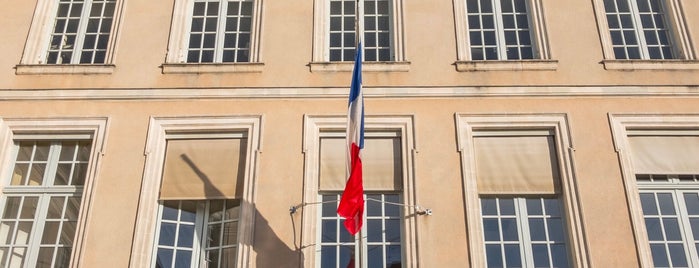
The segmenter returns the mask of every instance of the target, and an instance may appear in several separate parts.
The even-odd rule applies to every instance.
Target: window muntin
[[[250,45],[252,29],[253,5],[253,0],[194,0],[193,4],[191,20],[188,38],[188,45],[186,63],[237,62],[250,62]]]
[[[343,226],[344,218],[338,216],[336,211],[341,194],[325,193],[321,195],[322,205],[319,220],[320,232],[317,250],[319,257],[319,267],[348,267],[349,262],[356,262],[360,255],[365,257],[359,267],[400,267],[402,260],[402,220],[400,202],[400,194],[394,193],[381,193],[375,192],[366,194],[364,222],[359,234],[362,248],[358,248],[354,237],[350,235]]]
[[[671,31],[668,25],[664,0],[604,0],[607,20],[611,38],[614,55],[615,59],[674,59]]]
[[[699,264],[696,260],[699,256],[699,175],[655,175],[639,174],[636,176],[639,189],[639,194],[643,216],[650,247],[654,267],[693,267]]]
[[[170,200],[161,202],[159,213],[158,234],[153,267],[235,267],[237,260],[238,231],[240,210],[240,200],[232,199],[228,200],[186,201]]]
[[[569,267],[564,225],[558,198],[533,197],[517,197],[511,198],[481,197],[480,199],[487,265],[489,267]]]
[[[364,45],[364,60],[373,62],[378,61],[394,61],[393,42],[393,5],[392,0],[359,0],[363,2],[359,5],[360,28],[363,32]],[[330,0],[329,25],[329,61],[351,61],[354,59],[356,36],[355,32],[356,0]]]
[[[112,25],[115,10],[116,0],[59,0],[58,5],[46,58],[46,64],[98,64],[105,63],[106,56]]]
[[[513,60],[532,59],[536,57],[536,52],[532,43],[533,37],[530,28],[530,14],[528,0],[467,0],[466,6],[467,10],[468,31],[470,43],[471,60]]]
[[[15,142],[17,150],[11,177],[3,189],[2,207],[3,211],[0,221],[0,265],[7,267],[18,267],[24,265],[28,267],[48,267],[69,266],[76,231],[88,161],[90,154],[91,142],[86,140],[76,141],[25,141]]]

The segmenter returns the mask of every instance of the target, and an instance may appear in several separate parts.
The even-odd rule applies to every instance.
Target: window
[[[413,214],[414,202],[412,190],[413,184],[407,165],[412,157],[407,153],[407,146],[412,146],[412,131],[409,117],[366,118],[365,146],[362,154],[364,177],[375,178],[364,181],[365,199],[364,222],[362,228],[356,238],[346,231],[343,224],[344,218],[339,217],[336,212],[340,197],[345,185],[345,149],[346,143],[344,137],[345,117],[316,117],[306,116],[305,128],[306,168],[303,215],[303,232],[302,243],[309,246],[304,248],[304,267],[346,267],[353,262],[359,267],[412,267],[417,263],[416,248],[415,217],[406,216]]]
[[[315,0],[315,22],[313,61],[311,65],[311,70],[351,70],[351,63],[354,59],[356,47],[356,27],[359,26],[359,32],[363,33],[363,60],[368,63],[367,71],[378,70],[389,70],[406,71],[405,66],[396,63],[405,61],[403,49],[402,30],[402,0],[333,0],[327,1]],[[381,67],[370,62],[390,62],[395,64]],[[345,62],[350,65],[337,64]],[[336,63],[329,66],[328,63]],[[358,17],[359,21],[354,21]]]
[[[25,265],[32,267],[52,267],[69,265],[81,201],[82,190],[84,185],[91,145],[89,141],[16,141],[17,152],[12,175],[9,182],[3,189],[3,213],[0,222],[0,241],[5,241],[0,246],[0,264],[5,267],[18,267]]]
[[[699,265],[699,181],[699,167],[696,160],[699,155],[699,120],[696,116],[668,115],[611,115],[614,137],[622,165],[623,176],[635,236],[641,267],[695,267]]]
[[[537,0],[509,0],[505,1],[487,0],[454,0],[456,12],[458,51],[457,71],[473,70],[516,70],[520,69],[537,70],[546,70],[555,69],[555,62],[551,61],[544,26],[542,14],[541,1]],[[518,63],[508,62],[513,61]]]
[[[614,52],[615,59],[674,59],[671,44],[671,34],[664,9],[662,5],[663,0],[604,0],[606,15]]]
[[[0,134],[0,140],[5,140],[10,150],[2,155],[7,159],[2,180],[3,185],[0,200],[0,267],[67,267],[77,263],[82,249],[82,241],[85,212],[84,204],[90,200],[95,157],[94,148],[101,148],[101,143],[105,121],[100,119],[80,121],[68,120],[23,120],[5,119],[0,128],[10,131]],[[41,125],[44,129],[37,129],[36,125]]]
[[[563,115],[535,115],[479,116],[457,115],[457,120],[464,178],[465,203],[468,226],[471,267],[586,267],[587,263],[584,239],[581,234],[580,213],[576,199],[577,192],[572,187],[572,175],[564,165],[569,165],[570,161],[563,161],[569,154],[561,149],[569,147],[569,141],[560,137],[568,137],[565,119]]]
[[[38,4],[23,57],[17,71],[18,73],[53,72],[76,72],[99,73],[111,72],[110,68],[105,70],[104,65],[111,63],[114,37],[112,33],[116,32],[121,4],[120,0],[40,0]],[[75,64],[87,65],[82,68],[74,67],[63,67],[59,65],[77,65]],[[41,69],[32,71],[32,64],[43,64],[34,69]],[[40,13],[50,11],[50,16]]]
[[[365,205],[366,209],[365,222],[360,232],[363,237],[362,248],[358,250],[356,240],[343,227],[344,218],[338,216],[336,210],[341,194],[323,194],[321,199],[323,202],[319,225],[321,226],[320,237],[320,253],[320,267],[348,267],[351,262],[355,263],[359,256],[366,256],[366,262],[365,267],[401,267],[402,257],[401,241],[403,237],[401,231],[402,207],[399,206],[401,198],[399,194],[389,194],[373,193],[365,196]]]
[[[195,0],[193,10],[191,21],[191,27],[189,35],[189,43],[186,63],[225,62],[248,62],[250,49],[250,32],[251,34],[253,0],[227,1],[217,1]]]
[[[534,53],[530,28],[530,21],[527,8],[527,2],[523,0],[499,1],[489,0],[467,1],[467,11],[469,30],[469,37],[471,48],[471,60],[510,60],[533,59]]]
[[[240,200],[224,200],[194,201],[188,200],[186,201],[163,201],[159,207],[159,222],[155,263],[154,267],[235,267],[237,252],[237,231],[240,209]]]
[[[139,267],[254,267],[254,253],[252,249],[254,217],[254,179],[253,174],[259,142],[259,130],[261,118],[252,116],[238,117],[221,117],[154,118],[151,123],[147,145],[149,156],[146,160],[146,167],[135,231],[135,236],[144,238],[134,243],[130,266]]]
[[[693,69],[697,68],[695,53],[692,48],[680,1],[676,0],[595,0],[596,12],[600,25],[604,56],[606,60],[603,63],[606,69]],[[667,60],[680,59],[685,61],[669,61]]]
[[[567,258],[568,254],[566,248],[564,226],[560,210],[559,200],[555,198],[495,198],[481,197],[481,205],[482,221],[484,230],[486,257],[488,267],[570,267]]]
[[[163,67],[165,72],[194,72],[198,70],[207,72],[228,71],[260,71],[259,59],[258,52],[258,45],[260,17],[260,1],[250,0],[177,0],[175,6],[175,10],[168,53],[166,63]],[[206,64],[208,63],[229,63],[229,66],[203,66],[191,64]],[[238,67],[233,67],[230,63],[236,63]],[[190,66],[182,66],[177,64],[189,64]]]

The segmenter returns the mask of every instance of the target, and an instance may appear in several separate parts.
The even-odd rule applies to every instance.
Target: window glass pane
[[[176,251],[175,260],[175,267],[178,268],[187,268],[191,267],[192,255],[192,251],[184,250],[178,250]]]
[[[514,200],[512,199],[499,199],[499,205],[500,215],[515,215]]]
[[[653,194],[649,193],[641,193],[640,195],[641,203],[644,215],[658,215],[658,212],[655,201],[655,197]]]
[[[162,223],[160,228],[159,241],[159,245],[168,246],[174,246],[176,231],[176,224],[170,223]]]
[[[24,200],[20,214],[20,219],[32,219],[34,218],[38,202],[38,197],[25,197]]]
[[[516,219],[503,219],[501,220],[502,230],[503,240],[506,241],[517,241],[519,240],[518,235],[517,224]]]
[[[161,267],[165,268],[168,267],[172,267],[173,250],[169,249],[158,248],[157,252],[156,261],[156,267]]]
[[[497,219],[483,219],[484,236],[486,241],[499,241],[500,237],[498,221]]]
[[[7,197],[3,214],[3,219],[14,219],[17,217],[18,213],[20,207],[21,197]]]
[[[662,215],[675,215],[675,211],[674,202],[672,196],[672,194],[668,193],[659,193],[657,196],[660,209]]]
[[[368,258],[367,256],[368,263],[368,267],[384,267],[383,262],[384,261],[383,254],[383,247],[379,246],[373,246],[369,245],[368,247],[367,245],[367,250]]]
[[[665,267],[669,266],[669,262],[668,257],[665,250],[665,246],[661,244],[651,244],[651,251],[654,265],[657,267]]]
[[[39,250],[39,252],[37,260],[37,267],[52,267],[52,262],[53,258],[54,248],[50,248],[42,247]]]
[[[668,244],[668,249],[670,253],[670,258],[673,266],[676,267],[688,267],[687,265],[687,261],[686,256],[684,250],[684,246],[681,244]]]
[[[179,226],[179,231],[177,235],[177,243],[178,247],[183,247],[190,248],[193,246],[194,234],[194,226],[192,225],[185,225],[183,224]]]
[[[529,220],[529,226],[530,236],[533,241],[546,241],[546,232],[544,223],[544,219],[536,218]]]
[[[382,223],[380,219],[367,219],[367,228],[366,226],[367,234],[367,241],[370,242],[381,242],[383,239],[382,235],[384,230],[383,231]]]
[[[506,244],[505,246],[504,244],[505,257],[506,267],[522,267],[521,262],[520,248],[519,245],[515,244]]]
[[[236,266],[237,256],[236,248],[224,248],[222,251],[221,266],[219,267],[234,267]]]
[[[236,245],[238,241],[237,242],[238,223],[236,222],[226,222],[228,223],[224,223],[223,236],[223,245]]]
[[[536,267],[549,267],[548,250],[547,246],[545,245],[532,245],[532,248],[534,263]]]
[[[336,248],[333,246],[322,246],[321,249],[321,253],[320,251],[321,256],[320,267],[336,267],[337,258],[336,253]]]
[[[486,245],[486,250],[487,266],[490,267],[502,267],[503,265],[503,261],[501,253],[501,249],[499,245]]]

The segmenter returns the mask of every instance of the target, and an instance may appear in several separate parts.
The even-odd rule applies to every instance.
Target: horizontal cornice
[[[277,98],[292,99],[337,98],[346,98],[348,90],[346,87],[269,87],[265,88],[167,88],[91,89],[87,88],[75,89],[0,89],[0,100],[147,100],[214,99],[273,99]],[[364,97],[369,98],[446,98],[471,97],[585,97],[699,97],[699,84],[690,86],[525,86],[441,87],[364,87]]]

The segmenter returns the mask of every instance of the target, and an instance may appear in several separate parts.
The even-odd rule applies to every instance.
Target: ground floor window
[[[695,267],[691,260],[697,260],[699,253],[699,175],[636,175],[644,220],[649,241],[654,267]]]
[[[187,267],[235,267],[236,263],[238,247],[238,232],[240,209],[240,201],[236,199],[210,200],[196,201],[188,200],[184,201],[172,200],[162,201],[160,206],[159,215],[157,242],[153,266],[158,268]]]
[[[558,198],[529,197],[480,197],[487,266],[491,267],[569,267],[565,229]]]
[[[336,267],[340,268],[351,267],[402,267],[402,218],[401,214],[402,208],[400,195],[395,193],[370,193],[365,196],[365,208],[364,223],[356,238],[350,235],[345,229],[343,225],[344,218],[339,216],[336,211],[341,194],[323,194],[320,220],[319,240],[317,248],[319,259],[319,267]]]

